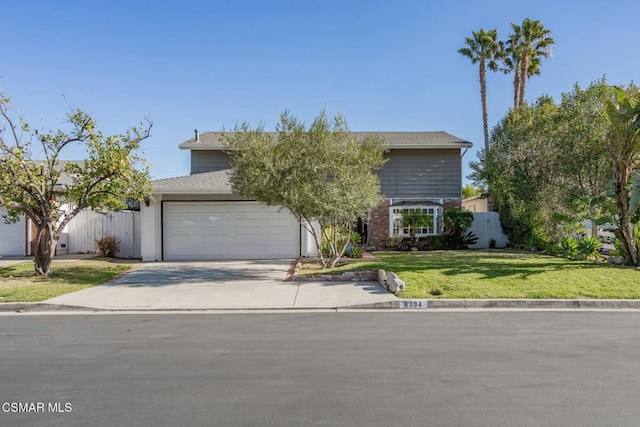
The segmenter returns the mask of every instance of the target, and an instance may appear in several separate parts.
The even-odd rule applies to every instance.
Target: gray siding
[[[225,194],[164,194],[161,201],[244,201],[248,200],[237,195]]]
[[[230,159],[227,154],[221,151],[211,151],[191,150],[191,174],[229,169],[230,167]]]
[[[392,150],[385,156],[389,159],[382,168],[377,172],[381,182],[381,192],[387,198],[460,198],[461,188],[461,161],[459,149],[434,149],[430,150]]]
[[[389,160],[377,173],[380,178],[382,194],[388,198],[460,198],[461,186],[461,168],[460,149],[408,149],[392,150],[386,155]],[[230,169],[230,159],[226,153],[216,150],[191,150],[191,174]]]

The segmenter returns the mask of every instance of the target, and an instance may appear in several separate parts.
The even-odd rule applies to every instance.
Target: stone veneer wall
[[[386,243],[390,237],[389,232],[390,232],[389,215],[390,202],[389,199],[384,199],[376,208],[372,209],[369,223],[370,235],[369,247],[378,250],[386,249]],[[457,198],[458,199],[444,199],[444,205],[445,209],[457,208],[461,208],[461,199]]]

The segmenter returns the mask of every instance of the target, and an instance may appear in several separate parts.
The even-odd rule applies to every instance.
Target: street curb
[[[253,308],[249,307],[171,308],[162,309],[128,308],[102,308],[41,303],[0,303],[0,312],[49,312],[72,311],[99,312],[109,312],[113,313],[134,311],[139,312],[164,312],[168,313],[180,311],[191,312],[222,311],[228,312],[247,311],[255,311],[255,312],[276,310],[289,311],[306,311],[352,309],[375,310],[418,309],[541,309],[608,309],[640,309],[640,299],[634,300],[623,300],[617,299],[599,300],[577,299],[570,300],[558,299],[549,300],[535,299],[431,299],[417,300],[403,299],[398,300],[366,304],[329,307],[267,307]]]
[[[34,312],[57,311],[105,311],[102,309],[88,307],[53,304],[38,302],[25,302],[21,303],[0,303],[0,312]]]
[[[409,302],[423,302],[419,308],[426,309],[492,309],[496,308],[513,309],[579,309],[583,308],[588,309],[640,309],[640,299],[629,300],[615,299],[598,300],[584,299],[427,299],[423,300],[399,299],[400,300],[353,306],[348,308],[377,309],[390,309],[415,308],[415,306],[407,306]]]

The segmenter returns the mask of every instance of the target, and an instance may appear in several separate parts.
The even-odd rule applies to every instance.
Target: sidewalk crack
[[[298,282],[296,293],[292,306],[293,307],[297,306],[296,305],[297,300],[302,282]]]

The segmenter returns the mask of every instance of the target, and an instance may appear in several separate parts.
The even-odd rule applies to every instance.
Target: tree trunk
[[[513,82],[514,90],[514,109],[517,109],[519,106],[519,101],[520,79],[520,68],[518,63],[514,68],[514,78]]]
[[[591,219],[591,237],[597,239],[598,237],[598,225],[596,222],[596,221],[595,217]]]
[[[299,217],[298,219],[300,224],[308,231],[310,232],[314,240],[318,254],[319,259],[321,264],[323,268],[327,268],[327,262],[324,258],[322,252],[322,227],[320,231],[321,235],[319,237],[316,231],[312,224],[312,220],[305,218]]]
[[[618,164],[615,172],[614,181],[614,191],[616,195],[616,203],[620,217],[619,218],[619,235],[622,245],[623,252],[622,256],[624,265],[634,266],[638,266],[638,258],[637,249],[633,237],[628,208],[629,196],[627,186],[629,175],[629,169],[624,165]]]
[[[528,75],[528,68],[529,58],[527,54],[523,52],[521,63],[520,76],[519,80],[518,101],[518,107],[524,104],[526,88],[527,81]]]
[[[486,75],[485,62],[480,60],[479,67],[480,88],[481,94],[482,112],[483,120],[484,136],[485,152],[488,152],[489,148],[489,135],[488,112],[487,100],[486,81]]]
[[[350,243],[352,230],[352,226],[348,225],[346,228],[346,236],[344,236],[344,242],[339,241],[342,236],[337,231],[334,235],[334,240],[330,246],[332,252],[329,256],[330,258],[329,262],[330,268],[335,268],[336,265],[345,253],[346,249]],[[333,225],[334,230],[338,230],[338,224],[336,220]]]
[[[48,276],[52,274],[51,266],[51,262],[54,255],[57,244],[57,236],[55,232],[55,225],[50,223],[38,224],[34,257],[34,267],[36,276]]]

